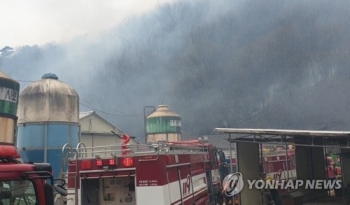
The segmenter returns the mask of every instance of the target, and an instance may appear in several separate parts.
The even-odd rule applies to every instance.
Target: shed
[[[101,116],[96,113],[96,111],[89,111],[85,112],[79,112],[79,121],[81,128],[81,137],[80,141],[84,143],[86,147],[99,146],[113,145],[122,143],[122,140],[120,139],[114,134],[110,131],[113,131],[119,135],[126,134],[110,122]],[[129,144],[139,144],[135,139],[135,138],[131,136],[132,139],[130,140]]]

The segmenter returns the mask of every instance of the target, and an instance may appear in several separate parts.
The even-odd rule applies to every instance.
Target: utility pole
[[[146,117],[146,108],[153,108],[153,112],[157,109],[153,106],[145,106],[144,109],[144,125],[145,139],[145,144],[147,144],[147,130],[146,125],[147,127],[146,120],[146,119],[148,115]]]

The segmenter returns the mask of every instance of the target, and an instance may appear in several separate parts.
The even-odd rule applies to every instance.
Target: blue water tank
[[[44,75],[41,80],[32,83],[26,87],[19,95],[18,114],[18,131],[17,146],[22,158],[23,162],[46,162],[52,165],[55,179],[59,176],[61,170],[62,148],[67,142],[75,148],[80,140],[79,111],[79,97],[76,91],[68,85],[60,81],[56,75],[50,73]]]

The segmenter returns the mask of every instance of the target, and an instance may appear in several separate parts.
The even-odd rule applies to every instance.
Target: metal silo
[[[52,165],[55,177],[58,177],[61,168],[62,148],[64,144],[68,143],[75,148],[80,139],[79,114],[79,97],[76,91],[68,85],[58,80],[57,75],[48,73],[44,75],[41,80],[32,83],[26,87],[19,95],[18,117],[18,135],[17,146],[22,156],[23,161],[42,162],[47,162]]]
[[[165,105],[160,105],[157,109],[146,118],[146,134],[147,138],[146,142],[149,143],[149,142],[166,141],[180,141],[181,139],[181,117],[172,111]]]
[[[19,83],[14,80],[1,71],[0,72],[0,142],[14,143],[15,134],[17,117],[18,97],[20,87]]]

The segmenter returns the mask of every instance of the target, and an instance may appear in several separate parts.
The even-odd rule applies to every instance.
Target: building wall
[[[85,132],[104,133],[111,133],[111,130],[115,130],[115,127],[112,126],[108,123],[103,120],[99,117],[95,115],[91,115],[84,118],[80,119],[81,128],[81,132]]]

